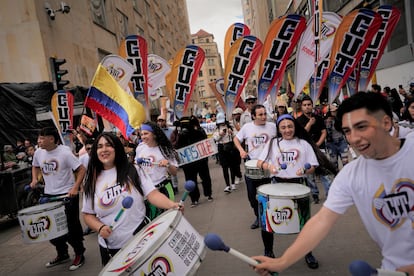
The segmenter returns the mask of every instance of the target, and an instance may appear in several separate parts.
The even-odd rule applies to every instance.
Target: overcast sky
[[[187,5],[189,17],[191,34],[193,34],[202,29],[209,33],[213,33],[215,42],[217,42],[219,51],[223,59],[225,33],[231,24],[238,22],[243,23],[243,18],[241,0],[187,0]]]

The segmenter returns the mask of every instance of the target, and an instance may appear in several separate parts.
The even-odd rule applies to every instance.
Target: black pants
[[[265,184],[270,184],[271,181],[270,178],[256,179],[252,179],[249,177],[245,176],[245,180],[247,189],[247,194],[250,205],[253,209],[255,216],[258,217],[258,203],[256,195],[257,193],[257,188],[262,185]]]
[[[202,181],[203,190],[204,196],[208,197],[212,195],[212,190],[211,179],[209,171],[208,162],[208,157],[199,161],[194,162],[187,165],[183,166],[183,169],[186,181],[188,180],[192,180],[196,183],[195,188],[192,192],[189,193],[192,202],[199,201],[200,196],[200,192],[197,183],[197,175],[199,175]]]
[[[65,203],[65,211],[67,219],[68,230],[68,234],[59,237],[51,240],[50,241],[56,248],[58,256],[68,255],[68,243],[72,246],[76,255],[82,255],[85,250],[83,243],[83,232],[79,217],[79,195],[69,198]]]

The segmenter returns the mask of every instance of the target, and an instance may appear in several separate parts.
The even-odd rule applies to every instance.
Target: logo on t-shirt
[[[43,163],[42,169],[42,173],[45,175],[49,175],[53,174],[57,171],[59,166],[58,165],[58,161],[53,159],[48,161],[47,161]]]
[[[260,134],[256,135],[255,135],[249,139],[253,148],[254,149],[258,148],[264,145],[269,139],[269,135],[265,133]]]
[[[392,191],[387,195],[383,185],[379,188],[377,192],[373,201],[373,209],[374,215],[377,219],[377,220],[393,229],[400,227],[408,218],[412,222],[414,222],[414,183],[407,179],[400,179],[394,186]]]

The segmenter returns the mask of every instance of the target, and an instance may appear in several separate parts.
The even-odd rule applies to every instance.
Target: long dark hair
[[[152,128],[155,139],[156,142],[163,156],[167,159],[174,159],[178,161],[178,155],[176,151],[175,151],[171,142],[167,137],[162,129],[155,123],[150,121],[147,121],[143,124],[148,125]]]
[[[410,115],[408,108],[409,110],[410,105],[414,103],[414,98],[412,98],[408,100],[405,106],[405,109],[401,117],[402,120],[406,120],[410,122],[411,123],[413,123],[414,122],[414,118]]]
[[[289,115],[283,115],[277,122],[277,129],[279,127],[280,122],[286,119],[293,121],[295,129],[294,137],[304,140],[310,144],[317,158],[319,165],[316,169],[318,173],[329,174],[336,175],[338,171],[336,167],[326,156],[319,148],[308,133],[303,126],[299,124],[293,116]],[[280,131],[277,131],[277,136],[272,138],[270,141],[269,150],[265,160],[267,159],[271,151],[273,140],[276,139],[279,150],[280,148],[280,143],[283,139]]]
[[[96,186],[96,180],[100,174],[104,169],[102,162],[98,159],[97,148],[99,140],[102,138],[106,139],[109,144],[114,148],[115,154],[115,158],[114,163],[116,168],[117,174],[117,181],[122,187],[127,184],[128,185],[132,184],[138,191],[143,196],[143,191],[141,186],[141,182],[136,169],[135,166],[128,161],[124,148],[124,147],[118,137],[108,132],[104,132],[98,136],[93,144],[91,149],[89,162],[85,178],[84,185],[85,196],[92,198],[93,203]]]

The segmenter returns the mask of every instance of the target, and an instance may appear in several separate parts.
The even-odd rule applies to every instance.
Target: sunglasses
[[[246,101],[247,104],[253,104],[257,101]]]
[[[166,120],[160,119],[156,120],[159,122],[164,122]]]

